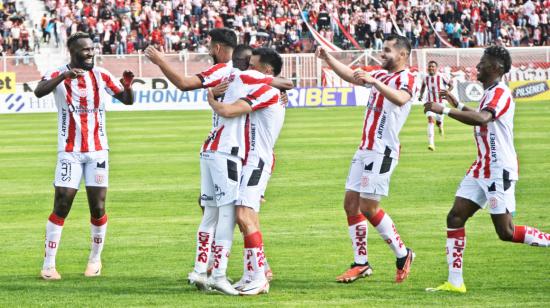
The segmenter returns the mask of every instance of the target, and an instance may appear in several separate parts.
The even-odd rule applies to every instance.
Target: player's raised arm
[[[361,70],[357,70],[354,72],[354,76],[356,83],[361,84],[374,86],[382,95],[392,103],[398,106],[402,106],[406,104],[410,100],[412,96],[412,92],[405,90],[400,88],[396,89],[389,86],[377,79],[376,79],[369,74]]]
[[[226,104],[218,102],[215,98],[214,92],[217,91],[209,87],[208,92],[208,100],[209,104],[215,113],[223,117],[228,118],[236,117],[244,114],[252,112],[253,110],[249,103],[242,99],[240,99],[230,104]]]
[[[324,49],[319,46],[316,51],[316,56],[321,59],[325,61],[334,71],[338,76],[347,81],[354,84],[362,85],[354,77],[354,72],[351,68],[337,60]]]
[[[437,114],[445,114],[452,118],[461,122],[468,125],[477,126],[483,125],[493,120],[493,115],[490,111],[484,110],[478,112],[460,103],[463,107],[463,110],[449,108],[435,103],[429,102],[424,105],[424,112],[432,111]]]
[[[152,46],[150,46],[145,50],[145,54],[154,64],[158,66],[169,81],[173,83],[176,87],[182,91],[187,91],[202,88],[202,82],[198,76],[182,76],[171,67],[169,63],[165,61],[163,54]]]
[[[59,74],[46,76],[41,80],[37,86],[34,91],[35,96],[40,98],[50,93],[63,81],[68,78],[73,79],[83,75],[86,71],[82,69],[78,68],[71,68],[71,69]]]
[[[134,102],[134,97],[133,92],[131,86],[134,78],[134,74],[131,71],[127,70],[123,72],[123,78],[119,79],[123,87],[123,91],[118,93],[114,95],[114,97],[126,105],[132,105]]]

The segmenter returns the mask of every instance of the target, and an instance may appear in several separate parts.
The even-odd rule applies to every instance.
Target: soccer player
[[[437,104],[445,105],[442,97],[439,93],[444,90],[451,92],[453,87],[446,76],[438,71],[438,66],[437,62],[432,60],[428,64],[428,75],[424,77],[420,93],[419,100],[422,101],[423,99],[425,89],[427,89],[427,97],[426,102],[439,103]],[[435,152],[434,133],[434,119],[439,131],[440,135],[444,136],[444,129],[443,127],[444,115],[436,114],[432,112],[427,112],[426,114],[428,121],[428,126],[427,131],[429,144],[428,149]]]
[[[124,71],[124,78],[118,81],[105,69],[94,66],[94,55],[92,41],[87,33],[77,32],[68,38],[67,45],[70,52],[70,63],[46,73],[33,92],[38,98],[53,92],[58,111],[58,156],[54,182],[55,190],[54,208],[46,225],[45,256],[41,275],[44,280],[59,280],[62,276],[57,272],[55,259],[65,219],[68,215],[82,178],[84,177],[91,217],[91,229],[92,245],[87,267],[84,274],[88,277],[99,276],[101,272],[101,254],[104,244],[107,225],[107,216],[105,212],[105,201],[108,183],[108,173],[109,169],[107,137],[105,127],[105,104],[112,96],[127,105],[133,104],[133,96],[131,86],[133,75],[130,71]]]
[[[518,163],[513,141],[513,124],[515,105],[511,92],[501,77],[511,69],[511,56],[506,48],[499,46],[487,47],[477,66],[477,79],[484,85],[484,94],[477,109],[467,107],[447,92],[442,93],[456,109],[447,108],[439,104],[429,102],[425,104],[425,110],[440,114],[444,114],[467,125],[474,126],[474,138],[476,142],[478,156],[463,179],[456,193],[454,204],[447,217],[447,239],[446,244],[448,268],[448,281],[435,288],[428,288],[427,291],[446,291],[466,293],[462,275],[464,254],[466,246],[465,223],[481,208],[485,208],[487,204],[496,232],[501,240],[543,247],[550,247],[550,234],[538,230],[532,227],[514,225],[512,217],[515,211],[515,186],[518,179]]]
[[[266,188],[274,166],[274,147],[284,122],[285,108],[280,99],[280,93],[278,89],[265,84],[244,84],[247,88],[247,95],[232,103],[226,104],[215,101],[212,91],[209,91],[209,103],[214,111],[222,117],[236,117],[246,114],[250,114],[250,124],[251,130],[248,137],[251,145],[242,174],[239,197],[236,203],[237,221],[244,238],[244,270],[243,277],[233,287],[243,295],[255,295],[269,292],[269,282],[265,274],[266,259],[264,252],[262,236],[259,224],[259,213],[262,195]],[[267,48],[260,48],[253,51],[249,68],[267,75],[277,76],[280,72],[282,67],[282,58],[274,50]],[[228,91],[235,91],[235,88],[242,87],[244,77],[256,76],[253,72],[245,71],[230,84]]]
[[[384,42],[382,54],[382,70],[368,73],[362,70],[355,71],[337,60],[322,48],[317,49],[317,56],[322,59],[342,78],[351,83],[372,87],[366,110],[360,145],[352,160],[347,180],[344,207],[347,217],[354,256],[354,262],[348,270],[336,278],[338,282],[352,282],[360,278],[371,275],[372,269],[368,262],[367,251],[367,218],[395,254],[397,271],[395,281],[400,284],[408,277],[414,256],[413,251],[405,246],[390,216],[380,208],[381,197],[388,196],[390,177],[398,162],[400,147],[398,135],[410,111],[411,103],[416,97],[415,77],[406,68],[412,47],[406,37],[391,35]]]

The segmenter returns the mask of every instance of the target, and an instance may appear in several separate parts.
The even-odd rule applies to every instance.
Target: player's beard
[[[385,62],[382,63],[382,68],[388,71],[390,71],[395,67],[395,63],[394,59],[390,58],[386,58]]]
[[[215,54],[211,54],[211,56],[213,60],[214,64],[218,64],[219,62],[216,55]]]
[[[91,63],[87,63],[85,60],[88,58],[86,57],[85,57],[77,55],[76,58],[77,61],[76,61],[79,67],[87,71],[92,70],[94,66],[95,62],[94,58],[92,56],[92,61]]]

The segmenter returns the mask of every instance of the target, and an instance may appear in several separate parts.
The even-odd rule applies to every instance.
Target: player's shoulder
[[[272,77],[268,75],[262,73],[256,70],[245,70],[247,71],[242,71],[239,75],[239,77],[243,84],[247,85],[266,84],[270,83],[272,79]]]
[[[52,76],[60,74],[68,70],[70,70],[69,69],[68,65],[64,65],[60,66],[46,70],[43,76]]]
[[[99,66],[95,66],[92,68],[92,72],[95,73],[111,74],[106,68]]]
[[[213,65],[209,67],[200,74],[203,75],[205,77],[209,76],[215,73],[226,72],[230,72],[232,68],[232,63],[230,62],[226,62],[228,63],[218,63]]]

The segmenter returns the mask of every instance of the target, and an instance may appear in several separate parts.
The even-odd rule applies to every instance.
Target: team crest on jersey
[[[103,184],[105,180],[105,176],[101,174],[97,174],[96,176],[95,174],[95,180],[96,184]]]
[[[86,88],[79,88],[79,96],[81,97],[85,97],[87,96],[87,92]]]
[[[367,187],[369,184],[369,178],[366,176],[362,176],[361,179],[361,187]]]
[[[491,209],[493,209],[497,208],[498,204],[498,202],[496,198],[495,197],[491,197],[489,200],[489,205]]]

